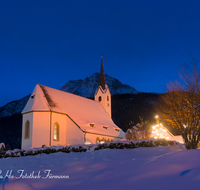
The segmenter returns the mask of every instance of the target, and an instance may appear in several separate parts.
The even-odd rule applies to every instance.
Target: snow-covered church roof
[[[106,112],[99,102],[92,100],[76,95],[45,86],[43,85],[37,84],[28,102],[22,112],[22,114],[29,112],[36,111],[50,111],[65,114],[72,119],[72,121],[78,125],[82,131],[87,132],[118,137],[123,138],[124,132],[114,124],[108,113]],[[94,124],[94,127],[91,127],[90,124]],[[109,127],[106,130],[103,126]]]

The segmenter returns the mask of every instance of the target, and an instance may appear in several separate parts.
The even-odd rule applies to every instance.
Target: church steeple
[[[106,81],[104,72],[103,61],[103,56],[101,53],[101,68],[99,80],[98,86],[101,86],[104,91],[106,87]]]
[[[101,55],[101,69],[100,73],[99,82],[96,93],[95,94],[95,101],[97,101],[101,104],[104,109],[109,115],[111,118],[111,94],[109,89],[106,83],[105,74],[104,75],[103,59],[103,55]]]

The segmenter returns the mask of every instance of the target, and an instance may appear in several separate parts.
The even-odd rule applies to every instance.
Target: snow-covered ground
[[[108,149],[95,151],[91,151],[79,153],[63,153],[43,154],[39,155],[14,158],[4,158],[0,159],[0,168],[2,172],[0,177],[5,177],[6,173],[12,172],[9,179],[0,179],[0,189],[11,190],[30,190],[34,189],[51,190],[64,190],[68,189],[72,190],[89,189],[110,189],[120,189],[127,190],[131,189],[138,190],[144,190],[148,189],[153,190],[173,190],[177,189],[192,190],[200,189],[200,150],[187,150],[177,145],[165,147],[163,146],[145,148],[125,149]],[[29,175],[34,172],[33,176],[42,176],[38,179],[31,178],[29,179],[26,177],[22,178],[22,176]],[[53,179],[46,176],[64,176],[66,178],[58,179]],[[20,172],[21,169],[21,174],[16,172]]]

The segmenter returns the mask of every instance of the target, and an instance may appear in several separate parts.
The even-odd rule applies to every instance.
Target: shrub
[[[97,150],[110,148],[108,149],[132,149],[140,147],[148,147],[163,146],[174,145],[175,143],[178,144],[177,142],[172,141],[168,141],[164,139],[160,139],[152,140],[154,139],[150,140],[136,141],[131,141],[121,142],[123,141],[113,142],[109,143],[107,142],[103,144],[93,145],[74,146],[58,147],[46,147],[39,149],[18,150],[12,150],[14,151],[9,150],[6,152],[1,152],[0,157],[0,158],[15,157],[24,156],[35,155],[43,153],[47,154],[59,152],[63,152],[67,153],[74,152],[84,152],[88,151],[92,148],[94,148],[95,152]]]

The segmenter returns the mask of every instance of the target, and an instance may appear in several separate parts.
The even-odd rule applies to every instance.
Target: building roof
[[[101,56],[101,68],[99,80],[98,86],[101,86],[103,90],[105,90],[107,85],[106,86],[106,81],[104,72],[103,61],[103,56]]]
[[[120,128],[120,132],[115,129],[119,129],[114,123],[107,112],[103,108],[99,102],[92,100],[76,95],[45,86],[43,85],[37,84],[30,98],[22,112],[22,114],[29,112],[36,111],[49,111],[56,112],[68,115],[76,125],[78,125],[82,131],[87,132],[123,138],[124,133]],[[109,127],[107,129],[103,128],[103,126]],[[90,124],[94,124],[94,127],[91,127]]]

